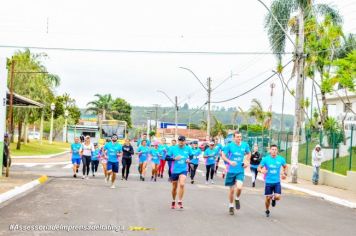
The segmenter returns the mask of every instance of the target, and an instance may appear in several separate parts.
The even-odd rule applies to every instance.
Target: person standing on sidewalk
[[[129,175],[130,167],[132,163],[132,155],[134,155],[134,150],[131,144],[129,139],[125,139],[125,142],[122,148],[123,152],[122,163],[122,181],[123,179],[127,180]]]
[[[82,143],[81,147],[80,152],[82,156],[83,168],[83,179],[89,179],[89,176],[90,166],[92,154],[95,150],[93,144],[91,143],[90,136],[86,136],[85,139],[84,143]]]
[[[316,145],[312,153],[312,160],[313,172],[312,181],[314,185],[317,185],[319,181],[319,173],[321,164],[324,157],[324,155],[321,149],[321,147],[318,143],[318,145]]]
[[[258,165],[260,164],[262,157],[261,159],[261,155],[258,151],[258,147],[257,143],[255,144],[254,145],[254,149],[251,155],[250,168],[251,171],[252,187],[255,187],[255,183],[257,178],[258,172]]]

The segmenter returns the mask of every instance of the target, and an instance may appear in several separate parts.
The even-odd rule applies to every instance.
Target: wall
[[[356,192],[356,172],[350,171],[348,171],[346,176],[338,174],[325,170],[320,170],[319,180],[319,184],[327,185],[330,186],[343,189],[350,190]],[[313,171],[313,167],[304,165],[305,164],[298,164],[298,177],[302,179],[309,180],[313,179],[312,178]]]

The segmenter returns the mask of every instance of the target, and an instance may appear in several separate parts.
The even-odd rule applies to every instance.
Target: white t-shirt
[[[312,153],[312,165],[318,167],[321,165],[323,157],[323,152],[321,150],[318,152],[314,149]]]
[[[82,155],[86,156],[90,156],[93,154],[91,153],[95,151],[94,147],[92,143],[89,143],[89,145],[87,145],[84,143],[83,143],[80,150],[81,151],[83,152]]]

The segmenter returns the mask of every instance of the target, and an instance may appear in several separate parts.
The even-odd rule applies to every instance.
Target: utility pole
[[[298,173],[297,174],[298,168],[298,164],[299,148],[300,138],[299,134],[302,126],[302,103],[304,91],[304,11],[301,9],[299,10],[298,21],[299,28],[298,33],[299,39],[297,40],[296,57],[297,78],[296,83],[295,107],[295,111],[293,132],[293,136],[291,156],[291,167],[292,183],[297,183]]]
[[[211,122],[211,91],[212,93],[211,84],[211,79],[212,78],[208,77],[207,82],[207,91],[208,97],[207,104],[208,108],[207,115],[207,135],[210,139]]]
[[[153,104],[155,108],[155,130],[157,136],[158,128],[158,109],[159,105],[157,104]]]
[[[276,84],[272,82],[270,85],[271,90],[270,97],[270,101],[269,112],[271,113],[271,117],[269,123],[270,123],[269,126],[269,138],[270,136],[269,144],[271,144],[271,139],[272,139],[271,135],[272,131],[272,124],[273,116],[272,112],[273,98],[274,91],[275,85]]]
[[[178,105],[178,98],[179,97],[175,96],[175,139],[179,138],[178,137],[178,108],[179,110]]]
[[[12,59],[11,62],[11,66],[10,83],[10,93],[9,110],[10,132],[11,136],[10,137],[12,143],[14,140],[14,136],[13,115],[13,105],[14,87],[14,76],[15,60]]]

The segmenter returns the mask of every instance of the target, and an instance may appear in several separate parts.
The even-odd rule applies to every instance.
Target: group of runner
[[[145,133],[137,142],[138,168],[141,181],[145,181],[147,165],[151,163],[152,170],[151,175],[151,181],[157,181],[157,178],[163,178],[166,162],[168,167],[168,178],[172,185],[172,199],[171,208],[183,208],[183,200],[186,178],[190,176],[191,184],[194,184],[196,172],[198,168],[200,156],[202,156],[205,163],[206,171],[206,184],[214,184],[214,175],[217,171],[219,164],[220,156],[224,162],[226,167],[223,174],[225,178],[225,186],[229,186],[229,192],[228,196],[229,204],[229,214],[234,216],[234,211],[241,209],[240,198],[242,192],[245,175],[245,169],[250,166],[252,177],[252,187],[254,187],[258,172],[263,173],[265,180],[265,196],[266,216],[270,216],[270,205],[276,206],[276,201],[281,200],[281,187],[280,183],[281,179],[285,179],[287,175],[287,166],[284,158],[278,155],[278,149],[276,145],[270,145],[270,154],[262,158],[258,151],[258,146],[255,145],[252,154],[248,144],[242,141],[242,134],[235,131],[233,140],[224,146],[218,143],[216,139],[209,142],[205,150],[198,147],[198,142],[195,141],[187,145],[185,136],[179,136],[177,141],[172,139],[170,146],[166,143],[166,139],[162,138],[160,143],[156,141],[151,144]],[[75,142],[71,146],[72,153],[73,173],[73,177],[76,177],[81,159],[83,163],[83,179],[88,179],[90,162],[93,176],[95,176],[100,159],[103,167],[105,178],[105,183],[111,181],[111,188],[115,188],[115,182],[116,176],[119,170],[119,160],[122,159],[122,179],[127,181],[134,151],[129,140],[125,140],[125,144],[121,145],[118,141],[118,137],[114,134],[110,141],[106,142],[101,148],[96,144],[90,145],[90,137],[86,137],[82,144],[79,138],[75,138]],[[283,166],[283,173],[280,172]]]

